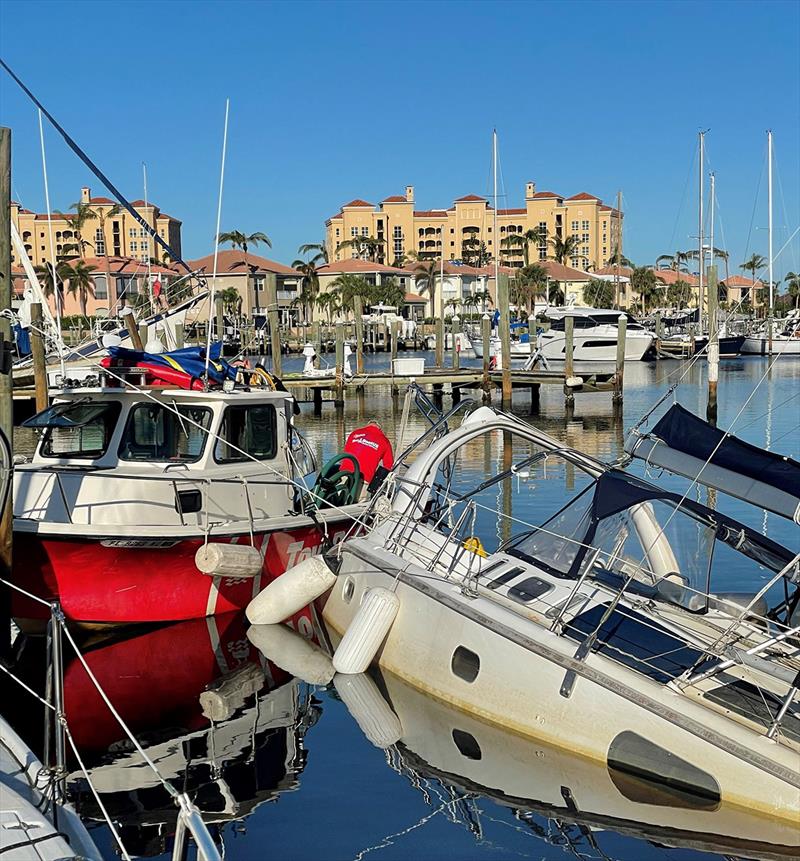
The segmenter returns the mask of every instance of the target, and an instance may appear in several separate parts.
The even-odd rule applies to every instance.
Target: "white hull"
[[[512,341],[510,347],[510,354],[512,359],[519,358],[528,358],[531,354],[531,342]],[[490,356],[494,356],[499,355],[501,347],[499,338],[492,338],[490,342]],[[474,341],[473,348],[476,358],[482,359],[484,354],[482,341]]]
[[[625,732],[656,743],[666,763],[677,756],[692,777],[701,770],[726,806],[773,819],[772,830],[782,841],[799,842],[796,826],[798,789],[782,779],[742,760],[707,737],[730,740],[773,762],[778,755],[773,742],[719,716],[720,726],[705,735],[687,729],[692,721],[709,728],[709,710],[691,697],[678,695],[672,688],[623,672],[600,654],[587,656],[569,698],[560,694],[567,669],[574,666],[575,643],[519,618],[518,612],[483,594],[465,601],[457,582],[431,578],[430,571],[405,559],[399,571],[400,557],[374,547],[375,534],[368,540],[355,540],[345,544],[339,576],[324,608],[324,621],[341,636],[351,623],[366,590],[378,586],[396,590],[401,608],[377,657],[379,665],[416,688],[456,708],[529,739],[536,739],[606,766],[610,749]],[[456,672],[457,653],[464,650],[479,658],[478,669],[470,681]],[[647,766],[657,774],[663,764],[651,760]],[[784,756],[784,767],[789,769],[796,756]]]
[[[595,334],[591,329],[574,333],[573,346],[574,361],[612,363],[616,362],[617,334],[601,333]],[[627,333],[625,345],[625,361],[642,361],[653,344],[655,337],[649,333],[640,333]],[[566,340],[563,332],[542,333],[539,352],[550,362],[564,361]]]
[[[794,337],[783,335],[773,335],[772,342],[772,353],[783,355],[796,355],[800,356],[800,336]],[[741,350],[743,354],[769,355],[769,344],[768,339],[764,336],[746,338]]]

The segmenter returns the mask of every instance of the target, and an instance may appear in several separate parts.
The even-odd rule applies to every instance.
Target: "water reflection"
[[[214,618],[191,620],[97,646],[85,654],[89,667],[164,779],[189,794],[220,844],[226,840],[226,825],[242,820],[279,794],[297,789],[306,761],[305,734],[320,716],[320,705],[303,685],[249,644],[243,615],[228,614]],[[100,697],[81,664],[74,660],[65,672],[65,702],[68,723],[102,801],[116,823],[128,852],[148,857],[168,852],[176,825],[176,806],[166,787],[133,746]],[[100,822],[103,816],[82,774],[77,770],[69,778],[82,817]]]
[[[469,833],[477,846],[494,845],[501,824],[515,823],[515,848],[536,858],[550,844],[579,857],[632,858],[630,839],[649,841],[663,847],[691,849],[759,858],[797,858],[800,835],[797,830],[728,806],[691,787],[652,783],[549,745],[521,737],[485,723],[416,690],[389,673],[376,673],[371,684],[384,695],[380,705],[365,695],[345,701],[372,744],[386,747],[386,764],[404,778],[409,791],[419,793],[426,805]],[[387,727],[398,736],[397,742],[382,746]],[[519,833],[546,845],[519,844]],[[358,677],[344,677],[353,685]],[[337,691],[343,683],[337,675]]]

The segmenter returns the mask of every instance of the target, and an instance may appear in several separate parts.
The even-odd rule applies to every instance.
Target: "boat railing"
[[[222,861],[220,853],[198,809],[187,794],[176,789],[160,772],[123,719],[100,684],[80,650],[68,627],[63,611],[57,602],[49,602],[0,577],[0,584],[49,609],[50,616],[47,627],[47,667],[44,698],[14,674],[4,663],[0,662],[0,669],[45,707],[44,765],[51,775],[47,783],[54,803],[61,803],[67,799],[67,743],[70,748],[123,858],[127,861],[131,858],[114,823],[93,782],[72,735],[65,710],[64,685],[64,640],[70,645],[87,676],[116,721],[145,763],[152,771],[176,804],[176,829],[172,857],[172,861],[182,861],[186,858],[187,835],[191,835],[197,847],[197,856],[200,861]]]

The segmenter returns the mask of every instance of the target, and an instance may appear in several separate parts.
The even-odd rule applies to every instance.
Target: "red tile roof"
[[[595,196],[585,192],[581,192],[566,199],[572,201],[580,201],[584,200],[591,201],[599,201],[600,199]]]
[[[92,257],[84,259],[84,263],[95,267],[94,275],[105,275],[106,269],[114,275],[122,275],[145,274],[148,270],[148,264],[135,258],[116,256],[107,257]],[[162,264],[150,264],[149,268],[151,273],[159,275],[179,275],[177,268]]]
[[[157,220],[161,220],[163,219],[179,223],[183,223],[179,220],[165,213],[160,212],[158,216]]]
[[[486,201],[486,198],[474,194],[470,194],[459,198],[454,202],[471,202]]]
[[[330,218],[326,220],[329,222],[336,219],[341,219],[343,218],[343,214],[342,212],[338,212],[330,217]]]
[[[552,260],[546,260],[538,262],[547,272],[550,278],[554,280],[567,281],[588,281],[592,279],[592,274],[562,264]]]
[[[761,286],[762,282],[758,280],[755,281],[745,276],[737,275],[733,275],[721,282],[728,287],[752,287]]]
[[[533,196],[533,199],[562,198],[562,195],[553,192],[547,191],[536,192]]]
[[[405,293],[405,302],[411,304],[423,304],[427,302],[427,298],[415,293]]]
[[[356,258],[352,258],[321,265],[316,270],[321,275],[336,275],[348,273],[371,274],[375,273],[382,274],[408,276],[414,273],[409,269],[403,269],[363,260]]]
[[[158,209],[157,205],[152,201],[148,201],[146,204],[143,199],[139,199],[130,202],[132,207],[145,207]]]
[[[114,205],[115,201],[105,197],[91,197],[88,203],[93,204]]]
[[[355,199],[344,205],[343,204],[342,209],[350,207],[372,207],[374,205],[361,199]]]
[[[245,266],[245,256],[240,249],[220,249],[218,253],[217,270],[219,274],[235,275],[240,274],[248,274],[248,268],[251,273],[273,273],[287,275],[299,276],[298,272],[290,267],[249,252],[246,254],[247,266]],[[191,261],[187,261],[191,269],[203,269],[206,275],[213,274],[214,257],[213,253],[201,258]]]
[[[612,264],[606,266],[596,270],[594,274],[599,275],[617,275],[617,266]],[[621,265],[619,268],[619,275],[622,277],[630,278],[632,274],[632,268]]]
[[[691,286],[698,286],[698,278],[695,276],[686,272],[676,271],[673,269],[655,269],[656,278],[663,283],[669,285],[673,285],[679,280],[687,283]],[[614,267],[607,267],[613,270]]]
[[[395,196],[390,196],[384,199],[381,203],[405,203],[409,202],[404,196],[394,195]]]
[[[52,221],[69,220],[75,217],[75,213],[60,213],[52,212]],[[48,220],[48,216],[47,213],[35,214],[35,220]]]
[[[619,211],[616,209],[606,205],[600,205],[600,211],[606,212],[610,212],[615,215],[620,215]]]
[[[440,218],[446,216],[447,210],[423,210],[417,211],[415,210],[413,214],[415,217],[422,218]]]
[[[498,215],[525,215],[528,211],[524,208],[514,208],[510,209],[498,209]]]

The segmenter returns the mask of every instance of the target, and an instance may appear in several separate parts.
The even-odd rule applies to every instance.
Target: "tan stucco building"
[[[89,206],[96,217],[86,220],[80,232],[84,251],[82,256],[77,249],[69,248],[78,244],[73,222],[76,213],[51,212],[51,219],[44,213],[36,213],[23,208],[16,202],[11,202],[11,218],[19,233],[29,258],[34,265],[40,265],[53,259],[51,247],[51,234],[56,257],[104,257],[133,258],[146,262],[150,258],[169,263],[163,250],[137,221],[124,208],[112,216],[116,203],[107,197],[92,197],[90,187],[82,187],[79,201]],[[142,200],[134,200],[132,206],[148,225],[152,227],[177,255],[181,256],[181,221],[162,212],[156,204]],[[20,264],[12,247],[12,263]]]
[[[425,259],[443,257],[447,260],[462,260],[468,256],[471,240],[483,243],[488,254],[493,257],[499,253],[503,264],[520,268],[526,260],[521,246],[507,247],[503,242],[509,235],[520,234],[539,228],[546,237],[544,242],[528,248],[528,259],[532,263],[552,256],[552,247],[547,240],[557,237],[578,236],[579,242],[576,253],[569,261],[573,268],[584,270],[603,266],[613,254],[619,242],[622,213],[585,191],[568,197],[549,191],[537,191],[535,182],[527,182],[523,207],[497,210],[497,236],[493,235],[494,212],[487,198],[472,194],[459,198],[448,209],[420,210],[415,208],[414,186],[406,186],[405,195],[386,197],[378,206],[361,199],[353,199],[326,221],[326,241],[331,261],[356,257],[365,258],[372,254],[380,264],[405,259],[413,252]],[[374,250],[356,242],[361,238],[383,240]]]

